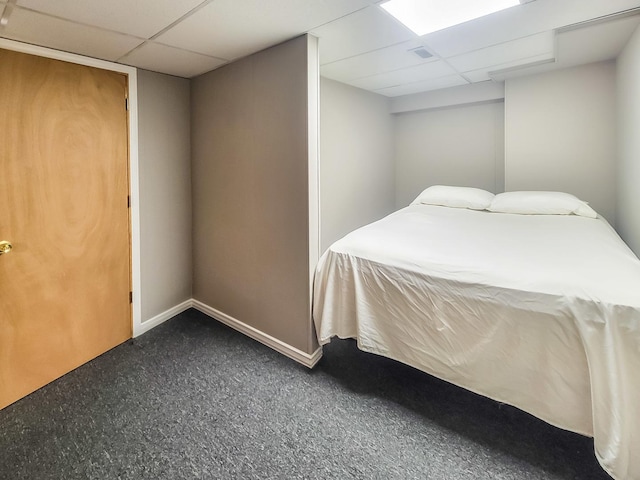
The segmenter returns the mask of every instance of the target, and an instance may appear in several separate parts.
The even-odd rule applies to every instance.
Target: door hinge
[[[128,194],[127,199],[127,207],[130,208],[131,204],[130,197]]]
[[[125,108],[127,112],[129,109],[129,102],[128,97],[125,97]]]
[[[129,293],[129,301],[131,305],[133,300],[133,295],[131,290]]]

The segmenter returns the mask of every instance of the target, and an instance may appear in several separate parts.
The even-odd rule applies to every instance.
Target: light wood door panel
[[[125,102],[127,78],[118,73],[0,49],[0,239],[13,243],[12,252],[0,256],[0,409],[131,337],[129,212],[127,203],[128,189],[128,129]]]

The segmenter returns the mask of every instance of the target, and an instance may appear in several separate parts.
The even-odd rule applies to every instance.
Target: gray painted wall
[[[617,170],[616,224],[618,232],[635,253],[640,257],[640,105],[640,28],[638,28],[618,59],[617,64],[618,96],[618,136],[619,150]]]
[[[309,272],[308,103],[308,37],[304,36],[268,49],[193,79],[192,84],[192,154],[194,259],[194,298],[215,309],[307,353],[312,353],[316,347],[310,317]]]
[[[396,208],[406,207],[423,190],[429,186],[439,184],[481,188],[497,193],[504,190],[504,103],[500,101],[466,105],[457,105],[452,107],[400,113],[395,116]]]
[[[507,190],[556,190],[571,193],[590,203],[593,208],[613,224],[615,220],[616,198],[615,188],[616,133],[616,75],[614,62],[602,62],[558,71],[507,80],[505,92],[506,122],[506,173],[505,186]]]
[[[140,218],[141,242],[141,298],[143,322],[191,298],[192,268],[190,142],[190,86],[188,80],[138,69],[138,98]]]
[[[320,92],[320,153],[321,251],[325,251],[332,243],[356,228],[381,218],[394,210],[393,119],[389,112],[389,98],[321,77]]]

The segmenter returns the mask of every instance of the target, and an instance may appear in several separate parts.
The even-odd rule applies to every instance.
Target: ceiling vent
[[[412,52],[423,59],[427,59],[433,57],[433,55],[427,51],[424,47],[420,47],[413,49],[412,49],[408,51]]]

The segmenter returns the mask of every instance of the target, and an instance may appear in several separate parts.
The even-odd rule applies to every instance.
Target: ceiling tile
[[[123,63],[183,77],[191,77],[213,69],[223,64],[307,32],[320,37],[321,74],[330,78],[391,96],[427,91],[462,84],[543,71],[614,58],[640,23],[640,16],[610,17],[619,12],[632,13],[640,8],[640,0],[538,0],[421,37],[415,35],[379,7],[380,0],[19,0],[6,29],[0,29],[0,36],[57,49]],[[436,57],[425,60],[408,51],[423,44]],[[0,11],[7,1],[0,0]],[[603,21],[590,22],[595,17]]]
[[[639,7],[639,0],[536,0],[532,2],[517,6],[462,24],[423,36],[423,41],[438,55],[447,58],[505,42],[599,17]]]
[[[260,50],[302,34],[316,27],[368,6],[368,0],[242,0],[215,0],[157,38],[162,43],[221,58],[235,59]]]
[[[203,0],[106,0],[19,0],[18,5],[74,21],[136,36],[148,39],[203,2]]]
[[[393,19],[378,6],[372,6],[356,12],[312,30],[311,33],[319,38],[320,58],[321,65],[351,57],[415,39],[416,35]]]
[[[539,59],[537,64],[534,62],[535,58],[530,59],[530,64],[494,67],[489,73],[492,79],[501,80],[525,75],[536,74],[583,64],[613,59],[617,56],[640,23],[640,14],[631,16],[623,16],[605,21],[587,23],[558,32],[556,38],[555,62],[544,61],[544,55]]]
[[[451,75],[457,73],[452,69],[443,61],[436,61],[425,64],[411,67],[368,77],[352,80],[347,83],[364,89],[375,90],[407,83],[414,83],[420,81],[426,81]]]
[[[119,60],[122,63],[149,70],[181,77],[189,78],[212,70],[220,66],[227,62],[224,60],[186,51],[152,42],[148,42]]]
[[[374,91],[376,93],[391,97],[405,95],[451,87],[468,84],[468,83],[465,79],[458,75],[450,75],[450,76],[413,83],[395,86],[377,90]]]
[[[396,45],[349,58],[326,64],[321,67],[321,74],[326,77],[335,79],[341,81],[345,81],[377,74],[412,66],[418,65],[437,60],[437,57],[432,57],[428,59],[423,59],[410,50],[422,46],[418,39]]]
[[[553,56],[554,48],[554,37],[553,32],[549,31],[515,40],[446,59],[449,64],[461,72],[471,71],[481,69],[485,69],[495,65],[500,65],[536,56],[545,54],[549,56]]]
[[[143,42],[137,38],[82,25],[70,22],[20,8],[15,8],[6,27],[0,31],[0,36],[29,43],[106,60],[114,61]]]

